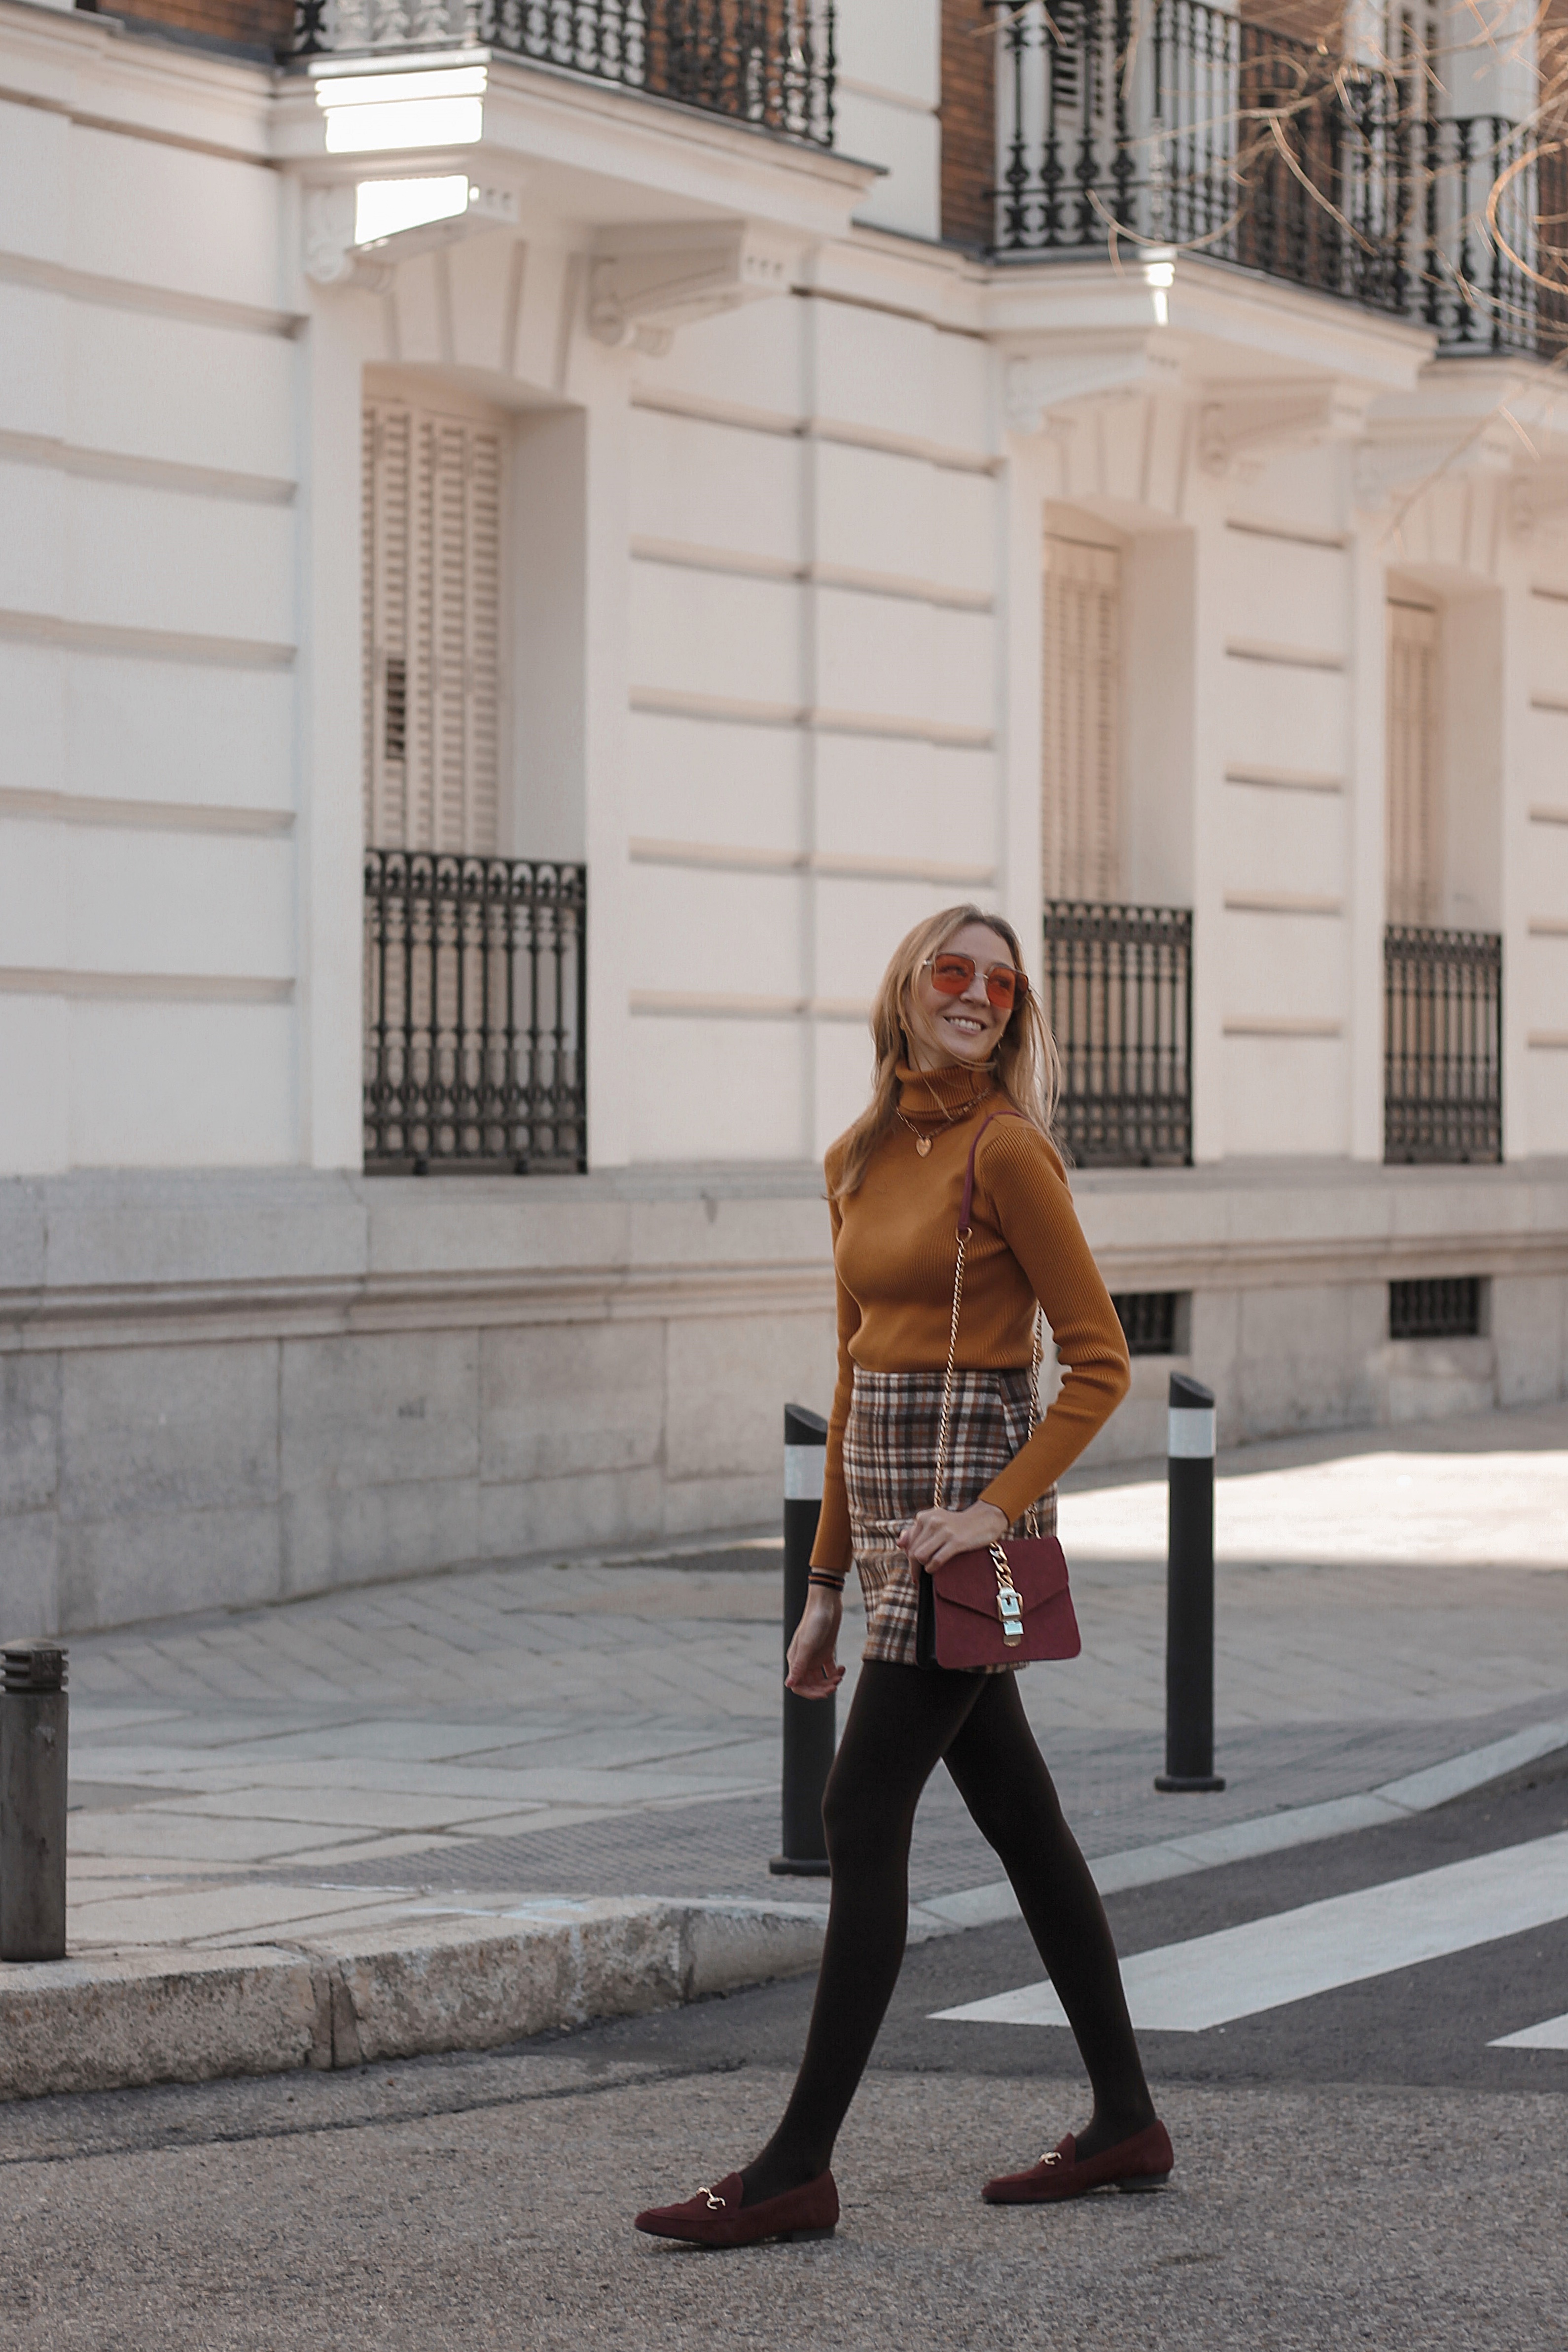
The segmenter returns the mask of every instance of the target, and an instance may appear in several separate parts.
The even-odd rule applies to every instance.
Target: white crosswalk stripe
[[[1495,2048],[1511,2048],[1568,2050],[1568,2012],[1492,2041],[1488,2046]]]
[[[1140,2029],[1197,2032],[1568,1918],[1568,1832],[1563,1832],[1133,1956],[1122,1967],[1133,2023]],[[1068,2021],[1047,1981],[934,2013],[942,2020],[1042,2026]]]

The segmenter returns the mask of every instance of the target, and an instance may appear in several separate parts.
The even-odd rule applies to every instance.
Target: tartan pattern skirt
[[[895,1538],[919,1511],[931,1505],[944,1379],[941,1371],[875,1372],[857,1366],[842,1448],[853,1554],[868,1622],[863,1658],[915,1665],[918,1593],[914,1570]],[[1023,1447],[1029,1435],[1031,1373],[1020,1370],[954,1372],[944,1508],[966,1508]],[[1055,1488],[1037,1507],[1040,1534],[1056,1532]],[[1002,1664],[983,1671],[1016,1671]]]

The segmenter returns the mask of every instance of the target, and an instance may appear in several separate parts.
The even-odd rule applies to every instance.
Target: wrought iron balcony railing
[[[1430,119],[1424,77],[1337,55],[1205,0],[986,0],[998,9],[998,171],[994,250],[1002,255],[1073,258],[1166,245],[1434,325],[1444,351],[1559,350],[1568,339],[1568,296],[1560,204],[1548,205],[1553,166],[1537,159],[1534,142],[1504,118]]]
[[[1384,1158],[1389,1162],[1451,1163],[1496,1161],[1501,1159],[1501,939],[1496,935],[1393,925],[1384,932],[1385,1024]]]
[[[697,108],[826,147],[833,144],[836,72],[834,0],[296,0],[294,54],[367,54],[479,45],[518,58]]]
[[[582,866],[371,848],[365,858],[364,1156],[367,1171],[425,1173],[451,1169],[512,1173],[580,1171],[585,1167],[584,971],[585,870]]]
[[[1192,916],[1188,910],[1073,901],[1047,904],[1044,924],[1043,1004],[1062,1059],[1062,1090],[1057,1127],[1074,1161],[1080,1166],[1170,1166],[1190,1164],[1192,1154],[1190,1036]]]

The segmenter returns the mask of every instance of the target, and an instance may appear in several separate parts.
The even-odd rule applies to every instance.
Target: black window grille
[[[1388,1162],[1459,1163],[1500,1160],[1501,1154],[1501,939],[1496,935],[1392,925],[1385,932],[1385,1036],[1384,1158]]]
[[[1057,1128],[1074,1162],[1081,1166],[1170,1166],[1189,1164],[1192,1153],[1190,1055],[1192,919],[1189,910],[1059,900],[1047,905],[1044,926],[1043,1004],[1060,1055],[1063,1085]]]
[[[1479,1337],[1482,1328],[1482,1280],[1479,1276],[1429,1277],[1392,1281],[1389,1286],[1389,1330],[1392,1340]]]
[[[1356,57],[1261,21],[1266,10],[1178,0],[989,0],[996,23],[999,185],[993,187],[994,253],[1069,260],[1166,244],[1432,326],[1443,352],[1556,352],[1568,343],[1568,274],[1560,142],[1542,139],[1534,124],[1495,115],[1450,120],[1436,113],[1436,86],[1411,54]]]
[[[580,1171],[585,1167],[584,972],[585,870],[582,866],[371,848],[365,857],[364,1153],[367,1171],[423,1173],[448,1170],[519,1173]]]
[[[1123,1330],[1131,1357],[1170,1356],[1176,1354],[1178,1313],[1182,1294],[1168,1291],[1112,1295],[1112,1304]]]
[[[485,47],[508,56],[688,105],[827,148],[833,143],[836,74],[834,0],[295,0],[294,55],[377,56],[397,50]]]

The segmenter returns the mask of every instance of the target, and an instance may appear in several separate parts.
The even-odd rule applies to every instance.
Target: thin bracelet
[[[808,1586],[818,1586],[839,1593],[844,1590],[845,1577],[813,1569],[808,1572]]]

